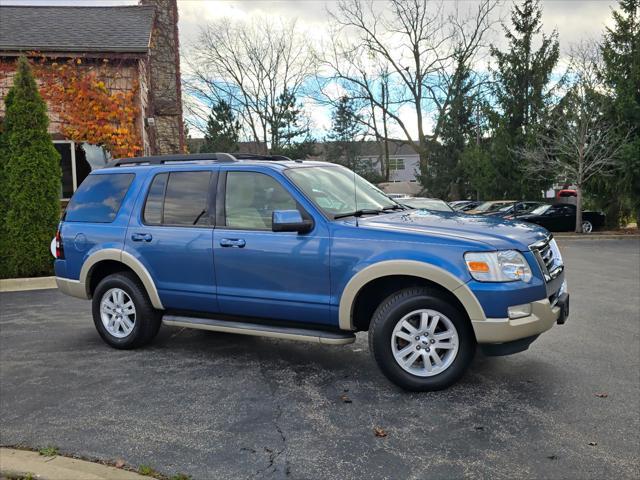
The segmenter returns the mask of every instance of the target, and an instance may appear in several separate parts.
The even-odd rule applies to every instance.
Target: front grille
[[[547,282],[557,277],[563,270],[562,260],[554,240],[550,236],[544,240],[531,245],[529,247],[536,257],[545,279]]]

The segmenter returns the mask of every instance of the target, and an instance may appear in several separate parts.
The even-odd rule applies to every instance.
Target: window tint
[[[277,210],[297,210],[296,202],[286,190],[282,187],[278,181],[267,175],[253,172],[227,172],[225,205],[226,225],[233,228],[256,230],[272,230],[272,211]]]
[[[156,175],[151,185],[146,201],[143,217],[146,224],[162,224],[163,203],[166,186],[169,175],[166,173]]]
[[[210,184],[211,172],[173,172],[169,174],[168,180],[165,191],[164,202],[162,210],[162,224],[169,225],[201,226],[209,224],[208,205],[208,197]],[[159,189],[161,185],[153,186]]]
[[[74,194],[65,212],[65,221],[74,222],[87,222],[108,223],[114,220],[119,210],[122,201],[127,192],[135,174],[113,174],[91,175],[86,178]]]

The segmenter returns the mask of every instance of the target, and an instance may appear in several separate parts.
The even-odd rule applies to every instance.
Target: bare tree
[[[279,126],[287,119],[289,105],[282,98],[297,97],[302,91],[305,82],[316,70],[316,57],[309,42],[296,26],[296,22],[273,22],[237,21],[225,18],[208,25],[201,30],[198,42],[193,46],[187,60],[188,70],[186,74],[185,88],[192,98],[187,107],[192,115],[199,118],[221,100],[229,103],[243,125],[247,136],[255,141],[269,144],[272,149],[277,148],[281,142]]]
[[[611,174],[618,165],[618,157],[625,145],[626,138],[621,142],[617,126],[611,123],[605,114],[605,106],[606,98],[603,94],[597,73],[600,59],[597,45],[588,43],[583,43],[573,48],[567,78],[572,79],[572,83],[553,113],[545,132],[537,135],[535,148],[518,150],[526,164],[524,169],[529,175],[542,177],[553,171],[558,177],[576,186],[577,195],[575,232],[579,233],[583,232],[582,211],[583,187],[592,178]]]
[[[378,138],[388,139],[386,133],[380,129],[385,119],[402,134],[403,138],[420,156],[422,169],[426,168],[429,143],[438,138],[442,124],[450,106],[456,64],[460,63],[467,65],[478,59],[485,45],[486,37],[493,24],[492,14],[497,4],[497,0],[481,0],[466,14],[460,12],[456,4],[453,13],[447,13],[442,3],[434,0],[389,0],[387,9],[377,9],[378,3],[371,0],[340,0],[335,11],[330,12],[338,28],[324,52],[323,64],[331,73],[331,81],[336,82],[349,92],[350,97],[364,100],[370,106],[370,114],[361,116]],[[380,94],[382,78],[387,82],[384,96]]]

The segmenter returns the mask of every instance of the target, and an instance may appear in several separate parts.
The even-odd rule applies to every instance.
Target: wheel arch
[[[354,317],[354,311],[359,295],[369,287],[382,280],[394,280],[394,276],[400,279],[397,290],[407,286],[405,279],[415,279],[419,283],[427,283],[451,295],[463,309],[470,321],[480,321],[485,320],[484,312],[478,300],[465,283],[442,268],[422,262],[411,260],[389,260],[370,265],[356,273],[346,285],[341,296],[339,306],[339,327],[343,330],[357,330],[356,323]]]
[[[164,309],[154,282],[150,274],[144,265],[132,255],[127,252],[117,249],[105,249],[97,252],[88,257],[81,269],[79,281],[85,287],[87,299],[92,297],[93,289],[97,284],[95,275],[101,274],[104,279],[104,273],[126,270],[132,272],[136,275],[141,282],[154,308],[159,309]]]

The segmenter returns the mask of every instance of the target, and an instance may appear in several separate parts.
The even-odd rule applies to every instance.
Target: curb
[[[605,234],[601,235],[595,234],[583,234],[577,235],[554,235],[554,238],[559,241],[567,239],[568,240],[618,240],[633,239],[637,240],[640,239],[640,234],[625,234],[617,235],[613,234],[609,235]]]
[[[54,275],[49,277],[22,278],[10,279],[4,279],[0,280],[0,292],[9,292],[33,290],[58,288],[57,287]]]
[[[62,456],[46,457],[36,452],[31,451],[0,448],[0,471],[2,475],[22,477],[30,474],[34,478],[43,478],[47,480],[139,480],[152,479],[152,477],[144,476],[130,471],[95,463],[70,458]]]

